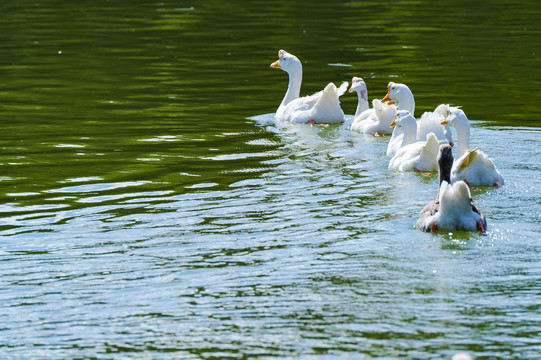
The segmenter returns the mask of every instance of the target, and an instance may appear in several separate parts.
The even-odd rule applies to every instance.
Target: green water
[[[42,1],[2,2],[0,34],[0,116],[3,124],[0,139],[0,357],[4,359],[141,359],[237,359],[268,358],[313,359],[448,359],[462,350],[479,359],[537,359],[541,357],[540,327],[541,137],[536,91],[541,88],[540,6],[537,2],[313,1],[269,2],[259,1]],[[389,81],[406,83],[415,94],[417,116],[443,102],[461,105],[472,121],[471,147],[482,146],[507,180],[503,187],[472,192],[475,201],[488,218],[488,236],[467,233],[423,234],[414,228],[419,210],[436,195],[436,177],[389,171],[385,154],[388,139],[353,133],[347,128],[358,100],[349,93],[341,98],[347,124],[326,129],[307,126],[279,127],[272,119],[287,87],[287,74],[268,67],[282,48],[298,56],[304,65],[302,96],[318,91],[331,81],[337,84],[360,75],[366,80],[370,99],[383,97]]]

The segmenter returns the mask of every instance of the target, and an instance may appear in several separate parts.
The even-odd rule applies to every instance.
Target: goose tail
[[[344,82],[343,82],[337,90],[337,94],[339,98],[341,96],[347,91],[348,87],[348,82],[346,81]]]
[[[316,105],[317,106],[333,106],[337,104],[338,102],[338,90],[334,84],[333,83],[329,83],[324,89],[322,92],[320,97]]]

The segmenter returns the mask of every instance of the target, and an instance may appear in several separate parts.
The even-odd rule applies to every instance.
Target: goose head
[[[398,103],[398,108],[401,110],[409,110],[413,115],[415,108],[415,103],[413,95],[411,91],[407,85],[393,82],[388,82],[388,91],[384,98],[380,101],[385,102],[390,104],[394,103]]]
[[[463,110],[458,107],[447,106],[444,114],[441,114],[445,117],[443,121],[441,121],[441,125],[447,126],[446,125],[457,128],[458,128],[470,123],[466,115]],[[439,113],[437,110],[441,105],[435,110]]]
[[[399,110],[396,114],[394,119],[389,126],[392,127],[396,127],[393,132],[402,130],[403,134],[402,142],[400,147],[416,142],[417,126],[417,121],[409,111],[405,110]]]
[[[352,84],[349,90],[349,92],[353,92],[355,91],[360,94],[360,97],[366,101],[368,101],[367,88],[366,84],[362,78],[358,77],[353,77],[352,80]]]
[[[457,135],[458,147],[458,155],[459,157],[466,152],[469,148],[470,128],[470,124],[468,119],[466,115],[463,110],[457,107],[449,107],[448,116],[442,121],[440,125],[454,127],[456,131]]]
[[[444,119],[441,124],[445,126],[451,125],[449,124],[450,118],[451,116],[455,117],[462,116],[466,117],[465,113],[461,110],[461,106],[452,106],[448,104],[439,104],[441,105],[437,106],[434,112],[442,116]]]
[[[433,112],[443,117],[446,121],[449,116],[451,110],[459,108],[460,107],[453,107],[448,104],[439,104]],[[442,123],[443,128],[444,126],[444,131],[445,135],[451,146],[454,146],[454,144],[451,131],[449,125],[450,124],[444,124]]]
[[[439,104],[434,111],[436,113],[437,113],[443,117],[446,118],[448,117],[451,106],[448,104]]]
[[[382,102],[397,102],[406,95],[412,94],[411,93],[411,91],[407,85],[398,83],[390,82],[388,84],[388,91],[384,98],[383,97]]]
[[[412,125],[416,125],[416,120],[410,112],[406,110],[400,110],[398,111],[397,111],[394,119],[389,126],[392,127],[408,127]]]
[[[289,53],[284,50],[279,50],[278,55],[278,60],[270,64],[270,67],[281,69],[289,74],[302,73],[302,65],[300,61],[296,56]]]

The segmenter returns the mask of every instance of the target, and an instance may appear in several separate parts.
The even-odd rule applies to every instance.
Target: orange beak
[[[441,125],[448,125],[448,122],[446,117],[442,122],[441,120]]]
[[[390,124],[389,126],[392,128],[396,126],[395,119],[393,119],[393,120]]]
[[[390,95],[390,91],[391,83],[389,83],[388,86],[388,91],[384,98],[381,101],[382,103],[391,102]]]
[[[279,59],[271,64],[270,67],[276,68],[280,69],[280,60],[282,56],[285,52],[285,50],[281,49],[278,53],[278,57]]]
[[[363,81],[362,80],[364,79],[354,76],[352,79],[352,81],[350,89],[348,91],[351,93],[355,92],[354,91],[353,87],[355,82],[359,80]]]

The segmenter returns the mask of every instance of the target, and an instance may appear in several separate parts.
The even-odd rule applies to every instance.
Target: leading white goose
[[[391,169],[396,169],[400,171],[436,171],[438,167],[437,162],[437,157],[439,149],[439,141],[433,133],[429,133],[425,141],[417,141],[416,136],[417,128],[417,123],[415,119],[408,111],[399,110],[395,119],[390,125],[391,127],[398,126],[403,127],[403,138],[402,145],[391,159],[388,167]]]
[[[495,166],[492,160],[483,152],[478,148],[469,151],[470,125],[469,120],[463,110],[456,107],[451,107],[449,111],[449,115],[442,123],[455,128],[457,133],[458,160],[455,162],[451,171],[451,181],[456,182],[460,180],[464,180],[471,186],[498,186],[504,184],[504,178]]]
[[[372,99],[372,109],[369,108],[367,86],[363,79],[359,77],[352,77],[352,84],[349,92],[357,91],[358,95],[358,104],[354,120],[350,127],[351,130],[362,132],[366,134],[372,134],[377,135],[384,134],[388,134],[392,132],[390,125],[394,118],[397,110],[397,106],[387,104],[378,99]]]
[[[290,54],[284,50],[279,50],[278,55],[279,59],[271,64],[270,67],[282,69],[287,72],[289,76],[289,82],[287,91],[275,115],[278,121],[287,121],[295,123],[308,123],[319,124],[344,123],[344,113],[340,106],[339,98],[347,89],[348,83],[345,82],[337,89],[333,83],[329,83],[323,90],[310,96],[303,97],[299,97],[302,80],[302,65],[296,56]]]
[[[418,121],[417,128],[417,139],[420,141],[425,141],[428,134],[433,132],[439,140],[442,140],[452,144],[452,134],[449,128],[446,126],[441,125],[441,121],[447,114],[448,105],[442,104],[436,108],[434,112],[425,112]],[[388,83],[388,92],[381,102],[398,102],[398,110],[408,110],[414,116],[415,102],[413,94],[407,85],[391,82]],[[393,132],[393,136],[390,141],[388,147],[387,155],[392,156],[397,149],[395,140],[401,134],[397,133],[396,136]]]

